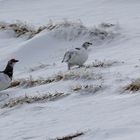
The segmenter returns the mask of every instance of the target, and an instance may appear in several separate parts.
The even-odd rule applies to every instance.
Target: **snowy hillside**
[[[52,1],[48,0],[0,0],[0,68],[2,71],[10,58],[15,58],[19,60],[14,69],[14,74],[13,81],[10,87],[4,91],[0,91],[0,140],[69,140],[73,139],[82,140],[139,140],[140,122],[139,118],[140,100],[140,96],[139,92],[140,88],[140,58],[139,54],[140,48],[140,29],[139,25],[140,19],[140,1],[136,0],[76,0],[69,1],[63,0]],[[86,41],[90,41],[93,45],[88,49],[89,57],[84,67],[80,68],[74,67],[68,72],[66,64],[61,62],[65,53],[67,50],[79,47]]]

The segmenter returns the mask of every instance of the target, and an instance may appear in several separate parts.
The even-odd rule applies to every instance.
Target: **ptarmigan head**
[[[93,44],[89,42],[86,42],[81,46],[86,49],[91,45]]]
[[[20,60],[12,59],[10,60],[9,60],[7,65],[4,71],[2,72],[7,75],[8,75],[11,80],[12,80],[13,72],[13,70],[14,64],[18,62]]]
[[[12,59],[8,61],[8,65],[13,67],[15,63],[19,62],[19,60],[13,59]]]

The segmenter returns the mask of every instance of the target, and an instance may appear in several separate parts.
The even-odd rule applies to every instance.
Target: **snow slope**
[[[42,84],[38,83],[33,86],[29,87],[24,82],[22,85],[5,90],[0,92],[0,106],[12,99],[19,97],[32,96],[39,96],[45,94],[65,93],[67,96],[54,100],[37,102],[30,104],[26,103],[17,105],[11,108],[0,108],[0,139],[5,140],[47,140],[59,137],[70,135],[77,132],[84,132],[84,135],[74,139],[85,140],[139,140],[140,121],[139,120],[140,113],[139,112],[140,107],[139,104],[140,96],[138,91],[134,94],[123,91],[123,87],[130,83],[132,79],[139,78],[139,73],[140,69],[139,65],[140,61],[139,59],[140,29],[139,25],[140,17],[140,1],[136,0],[94,0],[68,1],[60,0],[56,1],[44,0],[24,0],[0,0],[0,21],[13,23],[17,20],[31,24],[37,27],[41,25],[45,25],[51,20],[56,24],[65,22],[64,19],[67,19],[75,23],[74,25],[61,27],[50,31],[45,30],[31,39],[28,40],[23,37],[17,38],[14,32],[8,30],[0,31],[0,68],[3,69],[9,59],[14,57],[20,60],[20,63],[15,66],[14,80],[40,80],[52,79],[58,76],[64,77],[48,83]],[[61,63],[64,54],[68,49],[80,46],[84,41],[91,41],[93,44],[89,51],[89,58],[86,64],[87,68],[74,69],[67,71],[66,64]],[[89,36],[89,31],[96,27],[100,29],[99,25],[103,22],[115,24],[115,28],[109,27],[109,33],[116,33],[102,41],[97,38],[93,38]],[[108,65],[105,67],[93,67],[94,63],[98,63],[103,62]],[[79,20],[81,20],[86,29],[81,28]],[[81,88],[77,90],[78,86]]]

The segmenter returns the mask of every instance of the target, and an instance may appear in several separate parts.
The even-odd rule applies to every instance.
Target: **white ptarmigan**
[[[12,60],[9,60],[7,65],[4,71],[0,71],[0,91],[3,90],[7,89],[10,85],[12,80],[13,74],[13,68],[15,63],[19,61],[15,59],[10,59]]]
[[[90,45],[91,45],[93,44],[89,42],[85,42],[82,46],[81,48],[76,48],[73,50],[68,51],[66,52],[62,61],[62,62],[66,62],[68,65],[68,70],[70,70],[71,66],[78,65],[79,67],[83,66],[83,65],[86,61],[88,58],[88,54],[87,50]]]

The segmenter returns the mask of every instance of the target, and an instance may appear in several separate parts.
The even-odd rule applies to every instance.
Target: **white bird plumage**
[[[11,80],[8,75],[1,73],[0,74],[0,91],[5,89],[9,87],[11,82]]]
[[[62,61],[62,62],[66,62],[68,65],[68,70],[70,70],[71,66],[78,65],[79,67],[83,66],[83,65],[86,61],[88,59],[88,55],[87,48],[91,45],[93,44],[89,42],[85,42],[82,46],[81,48],[76,48],[72,50],[66,52]]]
[[[5,69],[5,70],[0,72],[0,91],[3,90],[7,89],[10,85],[12,80],[13,74],[13,68],[15,63],[19,61],[18,60],[12,59],[10,60],[9,60],[7,65]]]

